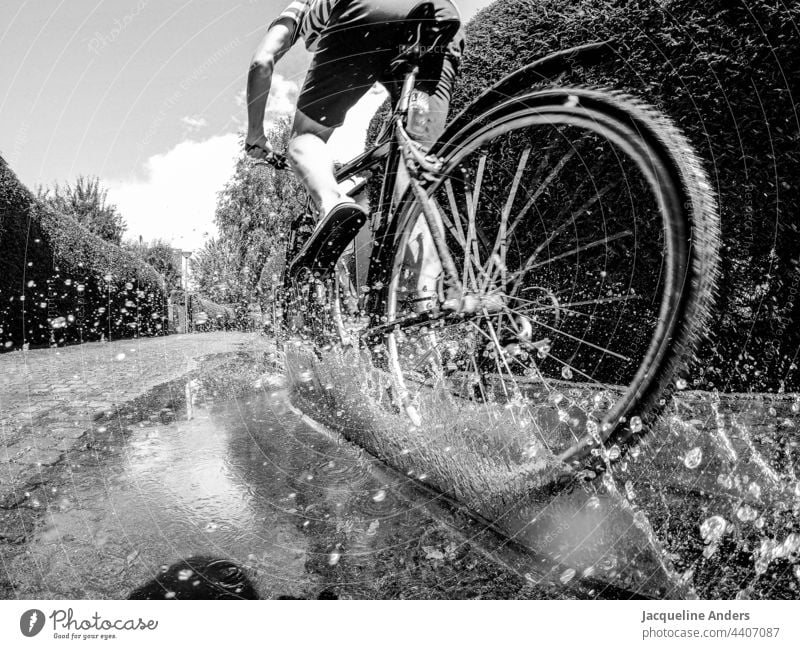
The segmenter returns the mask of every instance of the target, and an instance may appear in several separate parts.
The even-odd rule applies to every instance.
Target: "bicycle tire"
[[[629,95],[616,91],[582,86],[544,89],[508,100],[488,111],[436,149],[444,158],[444,176],[426,189],[434,201],[460,165],[469,164],[478,150],[488,149],[500,138],[533,125],[579,127],[611,139],[611,148],[634,159],[657,199],[666,252],[655,286],[659,286],[665,276],[654,333],[636,372],[606,416],[594,422],[589,414],[581,424],[585,431],[557,448],[556,457],[567,464],[601,470],[646,434],[673,389],[682,385],[679,375],[703,334],[714,298],[718,273],[719,222],[715,197],[699,159],[681,131],[661,112]],[[414,196],[408,195],[399,219],[391,255],[391,268],[384,295],[386,321],[399,323],[386,333],[386,348],[398,400],[413,420],[418,420],[408,389],[408,364],[415,359],[413,352],[405,362],[397,341],[409,331],[420,330],[419,323],[408,327],[400,322],[409,319],[407,310],[401,317],[401,276],[409,238],[421,211]],[[472,244],[462,231],[462,250],[466,248],[465,258],[470,257]],[[449,233],[452,246],[456,216],[451,214]],[[497,356],[502,357],[504,350],[496,343]],[[616,444],[620,453],[607,452]],[[501,380],[504,372],[496,360]],[[466,259],[461,266],[467,277]],[[507,363],[508,376],[514,376]],[[541,371],[537,378],[546,381]]]

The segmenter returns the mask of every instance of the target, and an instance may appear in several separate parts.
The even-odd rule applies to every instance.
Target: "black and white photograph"
[[[800,578],[800,2],[787,0],[0,0],[0,643],[11,648],[37,642],[172,646],[190,626],[185,641],[317,646],[499,645],[569,639],[601,646],[679,645],[799,646]],[[255,633],[261,614],[288,635]],[[277,603],[288,600],[350,600],[350,604]],[[478,623],[478,616],[496,615],[499,631]]]

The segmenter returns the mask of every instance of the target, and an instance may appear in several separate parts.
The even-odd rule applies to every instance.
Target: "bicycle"
[[[484,92],[449,123],[438,143],[427,153],[414,143],[406,128],[421,48],[420,33],[398,59],[405,70],[403,93],[372,148],[338,169],[337,180],[358,179],[350,194],[361,200],[372,185],[361,176],[379,169],[380,183],[370,221],[336,252],[337,264],[286,272],[284,308],[285,328],[325,344],[361,345],[390,376],[394,403],[416,427],[424,424],[423,403],[434,393],[495,409],[516,409],[521,417],[548,408],[553,425],[544,442],[555,458],[573,467],[602,470],[643,436],[673,389],[684,387],[680,373],[702,333],[715,291],[720,227],[714,194],[690,143],[664,114],[626,94],[592,87],[551,85],[570,71],[612,51],[610,43],[594,43],[552,54],[515,71]],[[408,252],[424,227],[438,259],[439,276],[422,286],[420,260]],[[292,224],[287,251],[287,269],[315,224],[309,213]],[[399,164],[407,168],[411,182],[401,201],[392,201]],[[269,161],[280,169],[286,161],[277,154]]]

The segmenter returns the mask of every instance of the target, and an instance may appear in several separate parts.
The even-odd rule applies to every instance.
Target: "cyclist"
[[[318,225],[330,231],[329,242],[366,222],[367,213],[340,189],[335,179],[333,161],[327,143],[334,129],[342,125],[347,111],[378,81],[388,88],[394,102],[399,96],[402,80],[392,73],[391,63],[409,37],[409,15],[422,4],[433,5],[434,17],[428,33],[452,33],[460,21],[458,10],[449,0],[435,0],[423,3],[418,0],[294,0],[271,24],[252,57],[247,83],[248,129],[245,147],[248,154],[257,159],[266,159],[274,150],[265,136],[263,124],[274,65],[301,37],[314,56],[300,94],[287,153],[288,161],[316,204],[321,220]],[[431,147],[443,130],[449,105],[451,88],[464,47],[463,33],[459,30],[446,44],[440,44],[421,58],[417,87],[429,97],[428,118],[417,140],[422,146]],[[313,260],[322,250],[319,244],[312,250],[310,241],[299,257]]]

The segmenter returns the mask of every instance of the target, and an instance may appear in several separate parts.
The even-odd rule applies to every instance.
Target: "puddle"
[[[743,407],[738,400],[686,395],[680,399],[645,446],[595,479],[522,494],[526,473],[502,482],[518,457],[501,438],[464,436],[457,462],[426,462],[426,451],[444,452],[460,438],[394,426],[383,405],[366,401],[370,393],[327,375],[301,369],[294,384],[249,359],[227,367],[221,359],[182,382],[164,386],[97,425],[81,446],[0,514],[5,541],[0,546],[0,593],[7,598],[120,598],[170,564],[194,554],[232,558],[245,566],[261,597],[315,598],[326,592],[341,598],[723,598],[746,597],[796,598],[800,581],[800,489],[797,484],[796,402],[790,399]],[[300,413],[295,404],[359,442],[387,464]],[[497,491],[499,484],[517,489],[513,497]],[[486,445],[507,451],[486,457]],[[351,380],[362,379],[350,365]]]
[[[409,478],[379,471],[367,454],[308,423],[292,409],[278,376],[262,379],[258,391],[231,396],[216,383],[205,385],[198,381],[170,386],[159,399],[143,400],[151,409],[98,424],[83,450],[72,453],[6,517],[38,514],[28,541],[15,549],[0,546],[7,582],[1,585],[9,598],[121,598],[169,564],[195,554],[232,558],[245,566],[261,597],[317,598],[323,591],[343,598],[559,598],[591,595],[560,587],[531,583],[522,570],[510,569],[486,558],[485,552],[432,516],[424,500],[408,497]],[[188,393],[188,406],[179,402]]]

